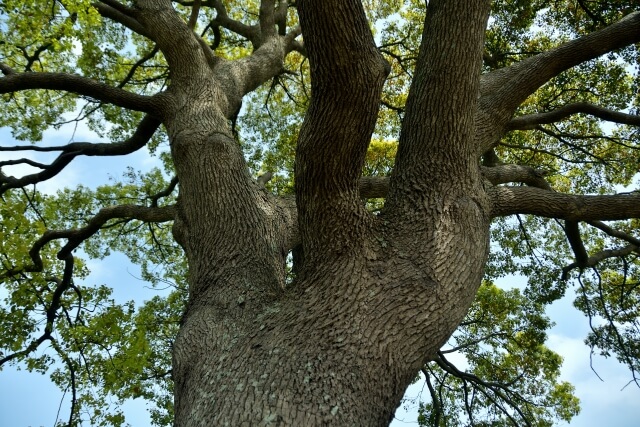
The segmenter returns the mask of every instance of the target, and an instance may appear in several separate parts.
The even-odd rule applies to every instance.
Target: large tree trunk
[[[392,178],[387,206],[381,216],[373,216],[364,208],[358,185],[388,66],[377,50],[359,0],[315,2],[299,0],[298,10],[311,66],[312,101],[299,138],[296,161],[296,213],[262,189],[249,177],[240,147],[233,137],[227,121],[237,110],[240,97],[256,84],[241,75],[250,62],[235,69],[212,60],[193,34],[171,14],[169,2],[137,2],[143,9],[141,20],[147,28],[165,28],[154,36],[172,68],[172,82],[164,97],[163,121],[167,130],[181,187],[173,232],[189,260],[189,301],[174,348],[175,426],[313,425],[377,426],[388,425],[408,384],[456,328],[470,305],[481,279],[488,246],[489,203],[482,187],[473,136],[480,69],[480,55],[489,2],[480,0],[457,6],[454,2],[429,2],[428,27],[418,71],[410,96],[400,144],[397,172]],[[270,61],[258,60],[254,70],[277,69],[284,55],[271,31],[262,31],[266,38],[252,57],[268,49]],[[301,243],[304,256],[293,284],[284,285],[284,259],[294,243]],[[445,42],[455,36],[459,41],[453,48]]]
[[[445,115],[425,103],[427,86],[413,89],[414,113],[406,122],[431,120],[435,125],[417,133],[406,130],[405,174],[396,178],[388,209],[378,218],[366,212],[357,188],[366,150],[375,122],[382,87],[389,68],[376,50],[360,2],[299,2],[299,12],[312,67],[312,101],[299,139],[296,166],[297,224],[292,224],[284,209],[249,179],[241,152],[217,106],[225,102],[215,90],[204,93],[199,83],[191,84],[192,92],[173,96],[190,100],[166,121],[180,182],[180,197],[174,233],[189,257],[190,300],[174,350],[174,370],[177,426],[245,425],[388,425],[404,392],[420,367],[433,356],[465,315],[480,282],[488,245],[489,208],[482,188],[474,149],[470,149],[479,75],[479,55],[470,64],[468,84],[459,87]],[[283,289],[283,267],[291,227],[298,227],[305,259],[293,284]],[[467,49],[479,49],[487,7],[465,6],[459,12],[468,14],[474,26],[455,30],[476,32],[454,52],[464,59]],[[445,26],[434,26],[433,38],[447,37],[438,31],[452,31]],[[448,156],[432,156],[439,144],[447,147]]]

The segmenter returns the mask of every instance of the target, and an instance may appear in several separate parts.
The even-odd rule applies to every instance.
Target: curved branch
[[[555,48],[528,58],[510,66],[490,72],[482,76],[481,85],[480,116],[487,115],[492,117],[480,117],[492,123],[492,131],[485,130],[486,135],[480,141],[479,151],[484,152],[494,143],[511,119],[516,109],[530,95],[548,81],[562,72],[581,63],[598,57],[604,54],[640,41],[640,12],[634,12],[617,22],[603,29],[563,44]]]
[[[117,205],[103,208],[88,222],[86,226],[78,229],[74,229],[51,231],[47,231],[43,235],[35,244],[41,246],[55,239],[66,238],[67,242],[58,253],[58,258],[61,259],[67,256],[83,242],[101,229],[109,220],[116,219],[133,219],[148,222],[166,222],[174,219],[175,205],[171,205],[163,207],[150,207],[135,205]]]
[[[102,0],[104,1],[92,3],[101,16],[112,20],[123,25],[132,31],[146,37],[151,38],[149,34],[144,27],[135,17],[135,9],[130,8],[123,5],[116,1],[106,0]]]
[[[458,378],[468,381],[477,386],[480,386],[478,390],[497,406],[515,425],[519,424],[498,402],[487,393],[484,389],[488,389],[510,406],[518,413],[522,420],[527,426],[531,426],[529,421],[516,402],[504,393],[512,393],[509,386],[501,383],[489,381],[485,381],[473,374],[461,371],[448,360],[444,357],[443,353],[439,351],[437,357],[434,361],[441,369]],[[524,398],[517,393],[513,393],[520,399],[526,402]]]
[[[485,74],[482,79],[483,85],[483,95],[487,95],[506,108],[513,111],[531,94],[549,80],[564,71],[581,63],[597,57],[614,50],[640,41],[640,12],[635,12],[628,15],[619,21],[603,29],[563,44],[553,49],[526,59],[508,67]]]
[[[42,147],[32,146],[0,147],[0,151],[19,151],[28,150],[44,152],[49,151],[63,151],[50,165],[41,165],[44,170],[40,172],[18,178],[7,176],[0,171],[0,195],[9,189],[23,187],[27,185],[34,184],[50,179],[64,169],[75,157],[80,155],[91,156],[116,156],[129,154],[141,148],[148,142],[160,125],[159,121],[147,114],[142,120],[133,135],[125,141],[113,144],[107,143],[89,143],[83,142],[73,143],[60,147]]]
[[[640,218],[640,194],[626,194],[595,196],[570,195],[533,187],[498,186],[488,190],[493,203],[492,216],[495,217],[516,214],[531,214],[546,217],[577,221],[610,220],[619,220],[633,218]]]
[[[594,267],[600,262],[606,259],[626,256],[634,252],[640,253],[640,246],[632,245],[628,245],[618,249],[610,249],[601,251],[587,258],[582,264],[577,261],[563,268],[562,271],[561,280],[567,280],[570,272],[576,268]]]
[[[175,189],[179,181],[177,176],[172,178],[167,188],[164,190],[158,193],[151,196],[150,195],[151,204],[150,202],[151,207],[157,207],[158,205],[158,200],[161,198],[169,196]]]
[[[538,125],[557,122],[572,115],[580,113],[592,115],[601,119],[621,124],[640,126],[640,115],[622,113],[607,108],[584,102],[569,104],[549,112],[519,116],[512,119],[507,126],[507,130],[531,130],[536,129]]]
[[[626,233],[612,228],[608,226],[600,221],[589,221],[588,224],[599,229],[609,235],[609,236],[618,238],[626,241],[636,246],[640,247],[640,239],[634,237]]]
[[[0,94],[10,93],[20,91],[34,89],[44,89],[65,91],[89,97],[107,103],[129,109],[151,113],[157,112],[158,106],[153,97],[135,94],[94,80],[83,76],[65,73],[32,72],[24,73],[11,73],[0,79]]]

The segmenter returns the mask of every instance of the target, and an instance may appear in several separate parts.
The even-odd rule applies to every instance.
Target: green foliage
[[[578,399],[573,395],[573,386],[558,380],[562,358],[544,345],[547,330],[552,324],[544,314],[545,305],[534,301],[517,289],[505,290],[485,281],[476,296],[476,301],[450,342],[452,349],[442,350],[438,360],[429,364],[423,371],[426,376],[432,401],[421,405],[419,423],[426,426],[469,425],[504,426],[517,425],[552,426],[556,420],[570,421],[579,411]],[[450,353],[463,357],[469,367],[462,373],[447,359]]]
[[[153,198],[168,187],[173,168],[166,147],[166,135],[160,132],[148,146],[165,166],[143,174],[130,168],[124,178],[96,188],[80,186],[48,195],[30,189],[7,191],[0,201],[0,359],[14,355],[9,364],[49,376],[63,391],[75,387],[77,395],[74,409],[77,424],[120,426],[127,422],[119,407],[128,399],[146,399],[154,426],[172,424],[171,347],[186,299],[186,260],[171,236],[171,224],[147,224],[134,220],[111,220],[77,250],[73,285],[56,300],[56,290],[65,265],[55,257],[64,242],[51,242],[42,249],[43,272],[31,273],[30,247],[47,230],[81,228],[103,208],[119,204],[166,205],[175,202],[174,196]],[[492,248],[485,279],[475,303],[450,343],[468,366],[463,372],[451,365],[448,352],[424,368],[434,396],[422,406],[420,425],[523,425],[548,426],[560,420],[568,421],[580,410],[571,385],[557,380],[562,359],[545,346],[546,332],[552,325],[544,313],[547,306],[562,297],[571,284],[577,284],[576,307],[586,314],[594,328],[585,340],[596,352],[617,358],[636,372],[640,369],[639,328],[639,262],[637,252],[606,261],[595,269],[573,274],[573,281],[559,281],[561,269],[573,261],[561,222],[528,216],[495,220],[492,230]],[[1,0],[0,5],[0,60],[18,71],[72,72],[141,94],[155,94],[170,84],[167,64],[153,43],[100,16],[87,0],[45,2],[37,0]],[[527,165],[542,170],[555,190],[583,194],[610,194],[631,183],[640,163],[640,140],[637,128],[611,125],[584,114],[533,130],[507,133],[495,150],[501,162]],[[246,97],[238,124],[239,138],[252,174],[275,173],[267,188],[277,194],[292,193],[295,144],[310,98],[309,63],[295,51],[287,57],[284,73]],[[503,67],[612,23],[638,6],[632,1],[601,1],[589,11],[579,5],[594,2],[494,0],[485,46],[485,71]],[[391,173],[403,112],[420,42],[425,2],[421,0],[390,1],[363,1],[381,51],[392,66],[363,175],[387,176]],[[573,68],[551,80],[520,107],[519,114],[542,113],[572,102],[591,102],[614,110],[640,110],[638,48],[630,47]],[[14,138],[39,144],[44,130],[59,127],[73,113],[106,141],[120,142],[132,133],[142,114],[51,91],[27,91],[4,96],[0,125],[11,128]],[[142,278],[156,289],[169,288],[145,301],[115,301],[110,284],[92,283],[84,259],[100,259],[118,251],[141,268]],[[223,29],[216,54],[231,59],[247,55],[253,48],[247,40]],[[252,24],[257,21],[258,1],[225,1],[230,17]],[[583,239],[590,254],[614,247],[619,243],[598,231],[583,229]],[[525,291],[499,289],[491,281],[511,274],[529,277]],[[216,13],[203,7],[197,28],[210,45],[217,37],[206,25]],[[26,352],[49,327],[52,333],[38,352]],[[623,231],[638,230],[637,220],[618,224]],[[191,9],[177,4],[177,10],[187,19]],[[383,200],[368,201],[372,211],[381,208]],[[47,310],[58,304],[54,320],[47,319]],[[287,21],[292,26],[298,21],[291,7]]]

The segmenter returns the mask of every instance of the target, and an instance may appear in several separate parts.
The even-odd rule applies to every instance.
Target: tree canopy
[[[575,308],[583,313],[592,330],[584,339],[594,353],[616,358],[629,369],[629,381],[640,387],[640,200],[638,176],[640,161],[640,14],[634,1],[493,0],[478,63],[481,75],[476,82],[457,67],[418,71],[439,59],[426,53],[471,49],[478,40],[437,38],[424,29],[450,25],[442,16],[458,11],[462,25],[481,25],[483,21],[438,1],[361,1],[366,20],[350,18],[326,28],[315,24],[309,1],[169,0],[173,19],[159,6],[154,18],[153,2],[2,0],[0,4],[0,92],[3,102],[0,126],[9,128],[19,145],[0,144],[0,369],[9,364],[46,375],[72,396],[68,419],[56,421],[61,425],[126,425],[120,405],[128,399],[147,399],[153,425],[172,425],[174,418],[173,349],[190,296],[200,291],[186,280],[206,268],[195,260],[196,246],[183,249],[186,236],[172,227],[174,221],[187,223],[180,202],[215,225],[246,214],[241,208],[228,215],[182,196],[204,190],[185,172],[187,155],[193,163],[210,161],[181,148],[180,136],[204,121],[222,120],[232,131],[235,147],[244,154],[237,175],[250,174],[265,202],[276,197],[283,222],[314,224],[316,215],[324,215],[325,193],[357,181],[359,208],[375,217],[420,221],[406,213],[424,201],[402,196],[401,186],[430,186],[432,182],[413,182],[413,172],[427,177],[451,156],[469,156],[455,168],[481,167],[482,184],[493,197],[489,254],[473,304],[447,343],[420,369],[431,397],[421,405],[420,425],[549,426],[577,415],[580,406],[572,385],[559,380],[562,357],[544,345],[553,322],[544,310],[572,288],[576,290]],[[126,156],[146,147],[158,166],[143,174],[134,163],[125,175],[97,187],[81,185],[46,193],[37,187],[85,156]],[[115,302],[109,284],[92,284],[85,260],[103,259],[113,252],[121,252],[141,268],[143,279],[160,292],[143,301]],[[480,146],[466,150],[455,137],[436,147],[437,132],[425,133],[412,105],[420,105],[419,85],[438,87],[440,96],[464,85],[466,96],[446,104],[431,128],[460,129],[461,139],[472,130]],[[286,265],[280,274],[283,289],[305,276],[295,261],[304,255],[305,265],[316,261],[315,249],[332,239],[341,240],[341,228],[321,232],[306,226],[281,239]],[[363,155],[308,143],[334,94],[349,126],[326,119],[327,135],[368,145]],[[43,138],[43,132],[71,123],[81,124],[97,134],[101,141],[74,141],[57,147]],[[195,91],[232,93],[224,103],[198,104],[170,91],[184,82]],[[333,40],[325,32],[340,31],[343,24],[353,28],[357,36],[371,32],[376,43],[364,54],[358,38]],[[501,289],[495,281],[510,274],[528,277],[525,289]],[[177,130],[164,102],[174,105],[192,123]],[[223,89],[210,88],[200,79],[200,63],[210,64],[211,76]],[[427,142],[423,150],[398,142],[401,132]],[[351,56],[362,70],[362,78],[340,73]],[[212,175],[237,173],[221,166],[235,158],[221,154]],[[478,104],[478,114],[463,116],[457,105]],[[452,363],[451,354],[463,355],[468,365],[463,370]],[[385,75],[377,89],[364,80],[371,74]],[[317,175],[329,184],[302,192]],[[254,297],[245,292],[232,298],[239,307]],[[231,183],[213,178],[212,194]],[[260,222],[266,241],[277,227]],[[383,234],[375,237],[382,248],[395,245]],[[347,6],[332,5],[343,17],[351,15]],[[240,204],[248,192],[239,187],[234,190]],[[198,34],[193,40],[184,35],[183,26]],[[451,169],[448,180],[466,179]],[[377,55],[384,59],[384,66],[370,62]],[[217,247],[202,237],[201,247]],[[319,101],[312,93],[330,94]]]

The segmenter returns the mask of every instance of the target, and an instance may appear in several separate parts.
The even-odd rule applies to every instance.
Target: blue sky
[[[548,313],[557,325],[550,331],[548,345],[564,357],[561,377],[575,385],[577,395],[581,400],[582,412],[570,425],[577,427],[604,425],[623,427],[637,427],[640,414],[640,389],[632,385],[621,390],[630,379],[629,371],[614,360],[594,357],[594,366],[604,383],[590,369],[589,348],[582,342],[588,331],[588,324],[584,316],[572,307],[572,296],[568,295],[548,308]],[[61,403],[64,394],[52,384],[47,377],[9,367],[0,372],[0,427],[27,427],[54,426],[59,409],[60,420],[68,417],[68,397]],[[143,150],[124,159],[79,158],[52,180],[39,186],[42,191],[53,192],[58,188],[82,183],[89,186],[95,186],[107,182],[109,177],[120,177],[128,165],[144,171],[158,164]],[[85,286],[104,283],[113,286],[116,299],[120,301],[134,300],[141,301],[151,298],[157,291],[150,290],[139,278],[139,270],[119,254],[115,254],[102,261],[90,261],[89,266],[93,273],[83,282]],[[396,427],[416,425],[417,404],[409,400],[428,395],[423,389],[423,383],[409,387],[405,396],[408,400],[399,410],[392,425]],[[99,138],[80,125],[74,135],[72,126],[66,126],[58,131],[45,133],[45,141],[57,145],[75,141],[99,142]],[[144,426],[149,424],[144,402],[129,402],[124,409],[130,424],[134,426]],[[17,144],[6,129],[0,129],[0,144],[4,146]],[[522,286],[522,279],[512,278],[501,282],[502,287]],[[52,159],[53,155],[39,154],[35,160],[44,161]],[[19,175],[27,170],[13,169],[5,172]],[[8,153],[0,153],[0,159],[10,158]]]

